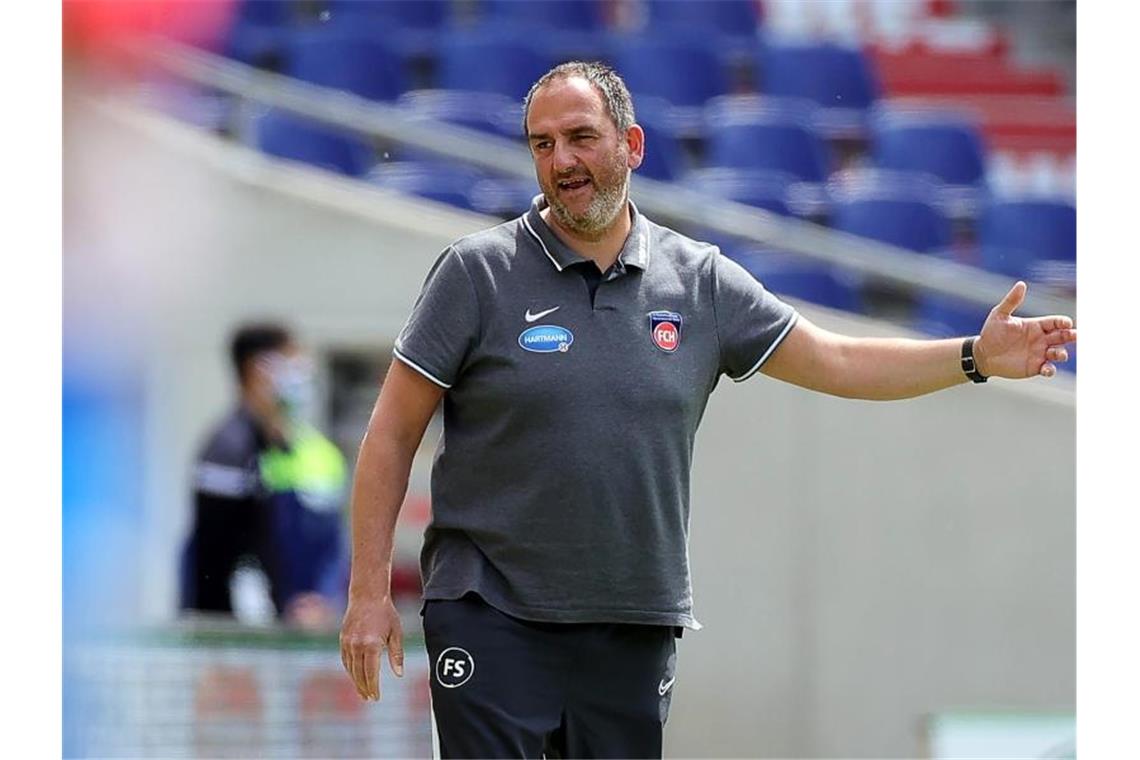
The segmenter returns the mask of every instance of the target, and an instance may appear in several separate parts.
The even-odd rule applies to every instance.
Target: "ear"
[[[626,140],[629,151],[628,166],[632,171],[636,169],[643,163],[645,148],[645,134],[642,128],[638,125],[634,124],[626,131]]]

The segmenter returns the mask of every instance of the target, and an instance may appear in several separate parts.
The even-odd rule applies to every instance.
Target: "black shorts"
[[[426,645],[429,657],[433,718],[440,758],[474,757],[662,757],[662,733],[673,693],[676,658],[676,629],[665,626],[621,624],[565,624],[524,621],[502,613],[473,594],[458,600],[425,602],[423,614]]]

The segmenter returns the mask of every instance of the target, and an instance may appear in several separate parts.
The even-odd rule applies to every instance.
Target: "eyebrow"
[[[584,133],[596,133],[599,131],[596,127],[585,125],[579,125],[570,127],[561,131],[561,134],[572,137]],[[551,136],[546,133],[528,133],[528,141],[533,141],[547,139]]]

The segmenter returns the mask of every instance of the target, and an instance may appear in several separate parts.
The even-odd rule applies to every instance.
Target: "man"
[[[194,523],[183,557],[182,608],[200,611],[233,614],[230,584],[240,565],[257,561],[269,581],[271,599],[278,615],[302,625],[322,626],[334,619],[328,600],[342,554],[342,507],[347,485],[347,467],[339,450],[307,422],[312,394],[312,366],[286,328],[273,322],[242,326],[234,334],[229,350],[239,389],[239,404],[213,431],[196,464],[194,482]]]
[[[1007,377],[1052,376],[1076,334],[1068,317],[1014,318],[1027,288],[1019,282],[991,313],[977,340],[856,339],[818,329],[716,250],[648,221],[628,199],[629,175],[642,161],[645,143],[624,84],[613,71],[599,64],[569,63],[557,67],[536,82],[525,103],[525,127],[542,194],[523,217],[457,241],[437,260],[402,333],[360,451],[352,500],[354,553],[348,607],[341,630],[341,658],[363,699],[379,699],[379,660],[383,648],[396,675],[403,666],[402,629],[388,592],[393,529],[414,453],[436,404],[444,403],[444,433],[433,468],[433,518],[423,546],[424,630],[430,659],[433,712],[442,756],[658,756],[674,680],[675,630],[700,627],[692,615],[687,542],[689,480],[693,439],[707,400],[722,373],[739,382],[758,372],[813,390],[856,399],[904,399],[993,375]]]

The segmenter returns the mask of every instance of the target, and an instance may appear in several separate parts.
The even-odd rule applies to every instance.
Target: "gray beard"
[[[599,239],[614,222],[623,208],[628,196],[630,174],[627,170],[623,181],[619,184],[605,189],[596,186],[595,196],[584,213],[580,215],[575,215],[555,197],[547,199],[549,207],[561,226],[585,239]]]

